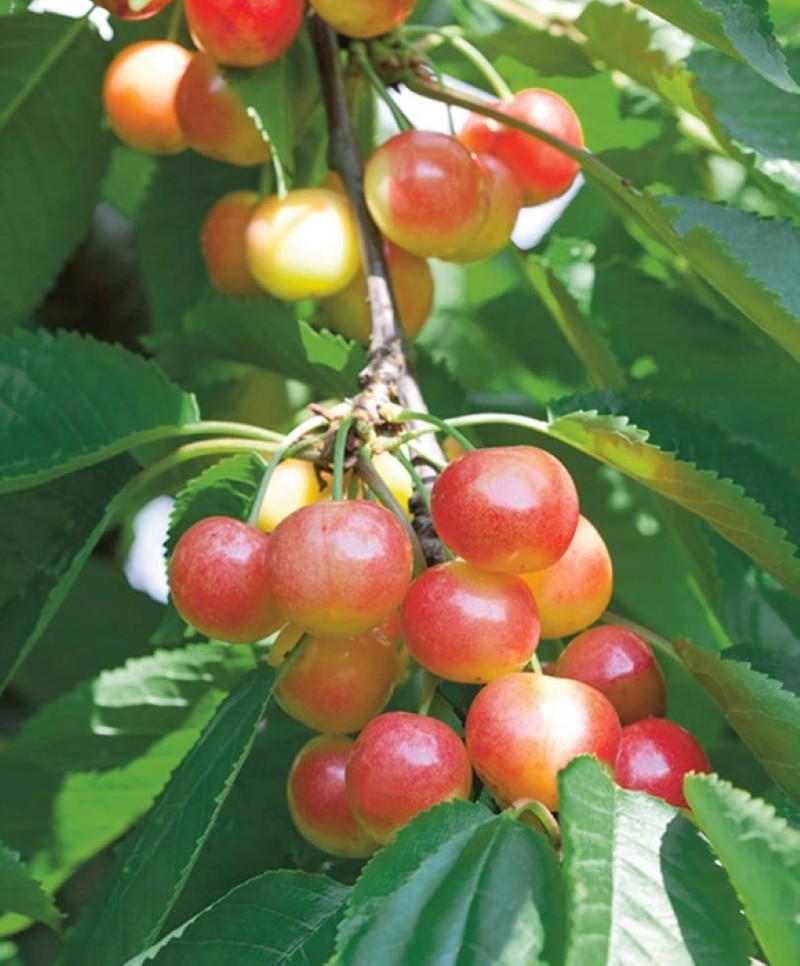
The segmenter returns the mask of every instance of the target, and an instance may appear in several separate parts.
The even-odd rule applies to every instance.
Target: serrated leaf
[[[4,18],[0,35],[0,155],[0,222],[5,227],[0,234],[0,263],[4,268],[0,283],[0,330],[6,331],[25,320],[45,294],[61,266],[89,226],[112,139],[101,130],[102,110],[100,91],[108,50],[87,21],[46,15],[23,14]]]
[[[775,782],[795,798],[800,799],[800,759],[797,752],[800,747],[800,697],[783,687],[782,682],[753,669],[750,664],[727,658],[725,652],[718,654],[701,651],[685,641],[677,640],[674,645],[685,666],[717,703],[731,725],[757,757]]]
[[[766,0],[638,0],[641,5],[712,46],[750,65],[773,84],[785,90],[796,91],[798,86],[787,70],[785,58],[776,40]]]
[[[325,876],[298,871],[281,870],[266,873],[240,885],[161,941],[154,949],[130,961],[126,966],[141,966],[149,961],[164,966],[195,966],[200,944],[203,957],[217,966],[282,966],[323,963],[333,950],[337,921],[350,889]]]
[[[59,927],[61,916],[51,897],[44,892],[40,884],[30,874],[21,862],[18,855],[0,842],[0,912],[12,912],[23,915],[35,921],[43,922],[55,929]]]
[[[800,557],[797,552],[800,530],[796,501],[790,499],[796,485],[792,476],[761,454],[742,444],[732,443],[720,429],[673,403],[665,404],[652,398],[634,399],[611,393],[599,393],[560,400],[551,407],[550,431],[552,435],[611,466],[705,519],[715,530],[749,556],[788,588],[800,593]]]
[[[493,816],[484,806],[455,802],[435,808],[415,819],[366,866],[351,895],[339,932],[335,964],[380,962],[384,966],[466,962],[496,966],[554,963],[560,960],[563,938],[561,887],[557,858],[547,839],[507,815]]]
[[[256,728],[271,697],[275,675],[271,668],[263,667],[251,673],[229,697],[183,762],[143,823],[123,846],[113,870],[84,907],[80,920],[68,938],[59,962],[66,966],[104,966],[109,962],[122,963],[153,943],[183,887],[229,791],[252,746]]]
[[[122,456],[37,488],[0,497],[0,544],[4,548],[0,560],[0,691],[4,688],[16,669],[36,642],[66,596],[108,523],[114,510],[114,498],[137,471],[137,465],[128,456]]]
[[[800,833],[775,815],[773,807],[714,776],[690,775],[685,779],[685,793],[697,822],[713,846],[741,899],[749,922],[769,962],[775,966],[788,966],[796,962],[800,941]]]
[[[582,966],[587,963],[639,966],[644,959],[668,966],[749,964],[752,944],[734,895],[708,847],[694,826],[676,808],[642,793],[625,791],[616,786],[606,768],[594,759],[582,757],[572,762],[559,776],[560,819],[563,833],[568,930],[566,966]]]
[[[118,346],[95,341],[70,332],[54,336],[39,330],[18,332],[14,338],[0,337],[0,430],[3,440],[0,493],[40,483],[104,460],[149,441],[177,434],[182,427],[200,418],[194,399],[172,384],[154,364]]]

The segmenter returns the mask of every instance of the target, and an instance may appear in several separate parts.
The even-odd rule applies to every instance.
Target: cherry
[[[608,606],[612,594],[613,574],[611,558],[604,541],[594,526],[585,517],[580,516],[575,534],[563,555],[548,568],[521,575],[535,596],[539,608],[542,637],[546,639],[562,637],[582,630],[597,620]]]
[[[491,200],[489,212],[482,226],[463,248],[448,257],[449,261],[461,263],[474,261],[489,257],[499,252],[508,244],[522,205],[522,195],[520,187],[516,179],[504,162],[490,154],[477,154],[474,159],[485,179]]]
[[[105,112],[110,125],[119,138],[130,147],[146,152],[170,154],[185,150],[186,142],[175,111],[175,91],[191,59],[191,53],[180,45],[166,41],[142,41],[124,47],[112,60],[104,76],[102,95]]]
[[[390,841],[396,832],[417,814],[439,803],[458,798],[467,799],[471,793],[472,769],[462,741],[447,725],[435,719],[405,712],[390,712],[373,719],[358,736],[346,768],[347,793],[354,812],[361,826],[374,838],[383,843]]]
[[[386,33],[396,28],[409,16],[415,6],[416,0],[346,0],[309,0],[310,6],[338,32],[345,36],[363,39],[372,38]]]
[[[229,66],[256,67],[276,59],[290,46],[299,32],[304,16],[304,0],[186,0],[185,13],[192,36],[198,48],[207,53],[219,64]]]
[[[411,130],[395,135],[376,150],[366,164],[364,179],[365,195],[370,212],[384,235],[397,245],[421,257],[447,257],[465,246],[479,230],[487,217],[490,199],[485,179],[469,152],[454,138],[441,133]]]
[[[349,637],[315,636],[305,642],[298,657],[281,678],[276,688],[275,697],[282,708],[292,717],[316,731],[334,734],[344,734],[358,731],[381,711],[390,697],[398,672],[397,654],[394,645],[377,631]]]
[[[619,745],[621,729],[619,719],[612,705],[600,692],[581,682],[530,673],[513,673],[496,679],[485,686],[472,703],[466,719],[466,741],[469,754],[476,771],[492,793],[502,802],[512,802],[518,799],[536,799],[552,810],[558,809],[557,775],[572,759],[581,754],[592,754],[610,765],[614,763]]]
[[[300,750],[290,769],[287,785],[288,804],[293,821],[304,838],[317,848],[334,856],[349,858],[366,858],[377,849],[378,843],[364,831],[355,818],[347,796],[345,781],[345,768],[354,743],[351,738],[323,735],[312,739]]]
[[[624,727],[615,766],[615,780],[623,788],[642,791],[663,799],[674,806],[687,809],[688,805],[683,790],[683,779],[688,772],[711,772],[711,764],[701,746],[689,732],[667,719],[654,717],[637,721]]]
[[[189,147],[205,156],[231,164],[245,166],[263,164],[271,158],[271,147],[237,95],[211,57],[199,52],[194,54],[177,88],[175,104],[178,119]]]
[[[433,566],[416,578],[407,592],[402,609],[403,635],[410,654],[424,667],[439,677],[462,683],[484,683],[509,672],[520,670],[530,659],[539,641],[539,624],[535,601],[521,579],[513,575],[487,572],[461,560]]]
[[[558,658],[550,672],[556,676],[582,681],[602,692],[614,706],[623,725],[646,717],[663,715],[666,710],[666,689],[663,677],[650,647],[640,636],[625,628],[615,625],[605,625],[585,631],[572,640]]]
[[[578,495],[572,478],[561,462],[543,450],[528,445],[471,451],[446,466],[434,485],[431,496],[431,513],[438,536],[458,555],[480,567],[491,570],[519,573],[549,567],[565,553],[578,525]]]
[[[268,533],[274,530],[280,522],[302,507],[316,502],[330,493],[330,487],[322,486],[316,474],[313,463],[302,460],[289,458],[280,462],[273,472],[260,508],[257,523],[259,528]]]
[[[252,191],[236,191],[225,195],[216,202],[206,215],[200,232],[200,243],[208,275],[214,287],[223,294],[239,297],[252,297],[264,294],[263,290],[251,274],[246,260],[244,234],[253,211],[259,202],[259,195]]]
[[[286,622],[269,592],[270,577],[267,559],[268,536],[252,526],[233,518],[216,516],[203,519],[186,530],[176,544],[169,565],[169,582],[174,605],[182,617],[204,635],[232,643],[252,643],[269,635]]]
[[[379,505],[362,500],[321,502],[301,508],[280,523],[270,537],[268,555],[271,593],[289,621],[314,634],[357,635],[375,627],[399,608],[410,580],[412,567],[412,550],[404,527],[390,512]]]
[[[96,5],[106,10],[115,17],[119,19],[133,21],[147,19],[154,16],[172,2],[172,0],[97,0]]]

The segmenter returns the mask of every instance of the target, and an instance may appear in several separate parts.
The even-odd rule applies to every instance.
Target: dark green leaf
[[[288,58],[284,56],[264,66],[250,70],[230,69],[225,71],[226,78],[270,143],[288,172],[293,171],[292,142],[292,119],[290,109],[290,75]]]
[[[264,874],[242,884],[165,938],[154,950],[132,960],[128,966],[141,966],[148,961],[164,966],[196,966],[199,957],[218,966],[282,966],[324,963],[333,950],[337,921],[350,889],[325,876],[296,871],[281,870]]]
[[[685,779],[685,792],[697,823],[711,842],[740,897],[748,919],[769,963],[779,966],[796,962],[800,941],[800,833],[776,816],[773,807],[714,776],[690,775]]]
[[[4,449],[1,465],[0,493],[42,482],[95,463],[149,441],[175,434],[181,427],[200,418],[194,400],[169,381],[153,363],[118,346],[94,341],[71,332],[54,336],[40,330],[35,332],[19,331],[14,338],[0,338],[0,389],[2,404],[0,423]]]
[[[380,963],[385,966],[415,963],[439,966],[460,963],[512,966],[559,962],[563,943],[561,884],[556,854],[546,839],[507,815],[494,816],[482,806],[454,801],[419,816],[367,865],[353,892],[340,928],[335,963]]]
[[[59,928],[61,916],[51,897],[44,892],[41,886],[30,874],[19,860],[19,856],[0,842],[0,912],[12,912],[23,915],[35,921],[43,922],[54,928]]]
[[[110,875],[95,891],[65,946],[60,963],[87,966],[124,962],[154,942],[193,867],[223,803],[252,746],[256,729],[272,693],[275,672],[265,666],[249,675],[230,696],[181,765],[146,819],[123,847]]]
[[[108,51],[85,18],[77,20],[47,15],[22,14],[3,19],[0,37],[0,158],[0,222],[4,227],[0,235],[0,330],[5,331],[25,320],[45,294],[61,266],[89,226],[112,140],[101,131],[102,110],[100,92]]]
[[[564,864],[568,912],[567,966],[582,966],[587,963],[639,964],[643,958],[668,966],[749,964],[752,944],[732,890],[697,829],[672,806],[644,794],[625,791],[616,786],[606,768],[595,760],[584,756],[571,763],[559,777],[560,818],[564,840]]]

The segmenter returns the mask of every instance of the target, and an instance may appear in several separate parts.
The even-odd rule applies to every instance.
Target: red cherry
[[[522,196],[519,184],[505,163],[492,154],[475,154],[475,161],[485,179],[491,202],[489,212],[482,226],[463,248],[449,256],[447,260],[459,263],[475,261],[489,257],[498,253],[508,244],[522,205]]]
[[[243,190],[229,193],[220,198],[208,212],[201,228],[200,243],[209,277],[215,288],[222,293],[238,297],[254,297],[265,294],[249,270],[245,250],[245,232],[251,216],[260,201],[260,197],[256,192]]]
[[[276,59],[292,44],[301,27],[305,10],[304,0],[186,0],[185,13],[192,36],[198,48],[207,53],[219,64],[229,66],[256,67]]]

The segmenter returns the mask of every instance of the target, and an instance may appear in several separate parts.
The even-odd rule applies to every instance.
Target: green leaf
[[[247,108],[249,113],[269,141],[285,169],[290,173],[293,169],[292,142],[292,124],[290,92],[290,74],[288,57],[283,56],[265,66],[250,70],[228,69],[224,71],[225,78]]]
[[[777,86],[788,91],[796,91],[798,86],[787,70],[785,58],[775,38],[766,0],[639,0],[641,5],[727,54],[749,64],[763,76]]]
[[[668,966],[749,964],[752,943],[729,884],[698,830],[672,806],[644,794],[625,791],[616,786],[606,768],[594,759],[582,757],[572,762],[559,776],[560,817],[564,842],[564,871],[567,893],[568,932],[566,966],[582,966],[587,963],[640,964],[644,959]]]
[[[137,466],[128,456],[122,456],[37,488],[0,497],[0,544],[4,548],[0,560],[0,690],[4,687],[44,630],[71,588],[93,548],[108,525],[114,509],[114,499],[122,488],[136,474]]]
[[[604,462],[705,519],[720,534],[743,551],[788,588],[800,592],[800,559],[796,550],[800,542],[800,522],[797,505],[791,497],[796,485],[792,476],[750,447],[730,441],[720,429],[673,403],[667,404],[652,398],[635,399],[611,392],[571,397],[559,401],[551,407],[550,431],[553,436]]]
[[[325,876],[296,871],[281,870],[268,872],[240,885],[161,941],[154,949],[129,962],[128,966],[141,966],[148,961],[164,966],[196,966],[199,946],[205,960],[219,966],[284,966],[325,962],[333,950],[337,921],[350,889]]]
[[[698,650],[685,641],[677,640],[674,645],[685,666],[711,696],[723,712],[730,724],[759,759],[773,780],[790,795],[800,800],[800,761],[797,751],[800,746],[800,697],[783,686],[782,682],[753,669],[751,664],[727,658],[724,652],[720,655]]]
[[[51,897],[44,892],[41,886],[30,874],[19,860],[19,856],[0,842],[0,911],[11,911],[25,916],[35,921],[43,922],[55,929],[59,928],[61,916]]]
[[[111,875],[96,889],[66,943],[60,962],[65,966],[122,963],[153,943],[185,883],[223,803],[252,746],[256,728],[271,697],[275,674],[264,666],[248,676],[230,696],[184,761],[144,822],[123,846]]]
[[[6,331],[26,319],[46,293],[63,262],[88,229],[112,142],[101,130],[102,110],[100,91],[108,55],[106,47],[86,19],[77,20],[47,15],[22,14],[3,19],[0,37],[0,159],[0,222],[5,226],[0,235],[0,330]]]
[[[495,816],[482,806],[455,802],[435,808],[415,819],[367,865],[353,892],[340,928],[335,963],[380,963],[384,966],[465,962],[498,966],[560,962],[563,937],[561,886],[557,858],[548,840],[508,815]]]
[[[178,429],[200,418],[193,398],[174,386],[154,364],[115,345],[95,341],[73,333],[62,333],[55,336],[40,330],[33,332],[19,331],[14,338],[0,337],[0,427],[8,455],[0,465],[0,493],[50,480],[156,439],[177,434]]]
[[[776,816],[774,808],[714,776],[690,775],[685,779],[685,792],[696,821],[713,846],[740,897],[750,924],[769,962],[778,966],[796,962],[800,941],[800,832],[789,827],[784,820]]]

